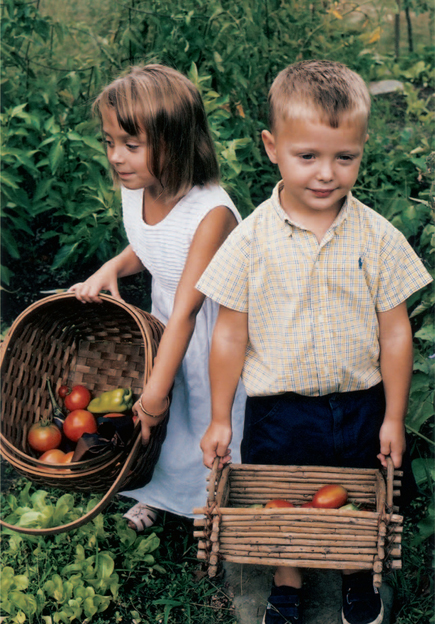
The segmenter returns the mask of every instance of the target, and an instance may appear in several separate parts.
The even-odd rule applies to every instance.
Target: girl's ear
[[[272,163],[277,164],[276,152],[275,141],[273,134],[267,130],[263,130],[261,135],[266,152],[268,156]]]

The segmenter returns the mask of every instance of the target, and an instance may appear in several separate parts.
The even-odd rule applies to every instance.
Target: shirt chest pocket
[[[365,269],[363,259],[359,258],[353,262],[346,260],[340,263],[330,263],[325,266],[318,278],[324,282],[324,286],[330,299],[338,306],[343,305],[360,312],[369,310],[373,311],[376,304],[376,290],[373,286],[373,281]]]

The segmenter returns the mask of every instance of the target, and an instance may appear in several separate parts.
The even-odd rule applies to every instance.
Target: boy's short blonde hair
[[[341,63],[325,60],[310,60],[295,63],[280,72],[274,81],[269,92],[269,122],[271,131],[275,131],[279,121],[297,118],[305,117],[311,113],[320,114],[321,118],[333,128],[337,128],[344,117],[350,116],[361,120],[367,130],[371,102],[369,92],[365,83],[359,75]]]
[[[115,80],[105,88],[95,101],[93,108],[100,116],[105,107],[115,110],[120,127],[132,137],[145,133],[149,155],[149,170],[162,186],[162,196],[174,198],[187,193],[193,186],[219,182],[219,166],[201,95],[191,81],[178,71],[169,67],[157,64],[131,67],[126,74]],[[117,173],[112,169],[112,176],[117,183]]]

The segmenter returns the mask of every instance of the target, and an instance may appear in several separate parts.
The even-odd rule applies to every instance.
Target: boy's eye
[[[341,155],[340,154],[339,159],[343,161],[348,162],[352,161],[354,157],[350,155]]]
[[[312,154],[301,154],[301,158],[304,160],[310,160],[314,159],[314,155]]]

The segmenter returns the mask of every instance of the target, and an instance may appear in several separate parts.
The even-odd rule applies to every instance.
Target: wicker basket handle
[[[106,508],[114,497],[122,485],[131,468],[142,443],[141,435],[138,435],[122,468],[111,487],[108,491],[92,510],[81,517],[67,524],[56,527],[51,527],[42,529],[23,527],[12,525],[0,519],[0,525],[5,528],[21,533],[39,536],[51,535],[63,533],[77,528],[85,524],[94,518]]]

